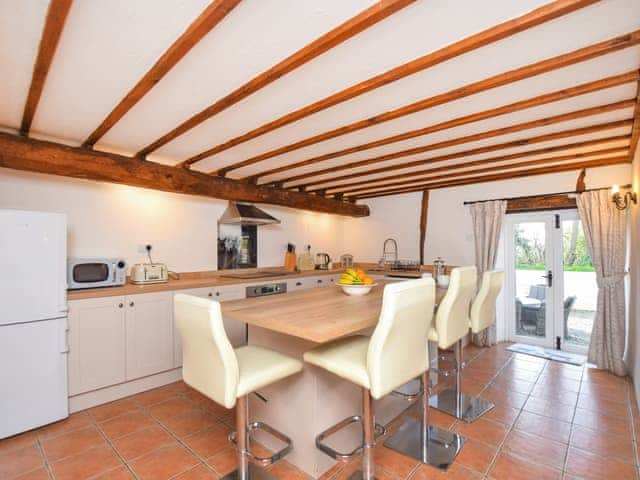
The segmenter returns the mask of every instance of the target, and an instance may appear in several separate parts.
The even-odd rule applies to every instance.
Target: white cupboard
[[[126,296],[125,314],[126,326],[126,380],[131,380],[171,369],[174,363],[173,300],[171,291]]]
[[[124,382],[126,378],[126,339],[125,296],[81,300],[69,302],[69,349],[68,361],[69,383],[69,396]]]
[[[178,292],[217,300],[221,302],[245,298],[247,284],[242,284],[120,296],[104,297],[69,301],[69,328],[68,337],[70,350],[68,358],[69,380],[69,395],[74,396],[91,392],[151,376],[180,367],[182,363],[182,354],[179,334],[175,327],[173,297]],[[288,292],[333,285],[337,280],[338,275],[325,275],[286,279]],[[224,326],[233,346],[240,346],[246,343],[246,327],[244,323],[228,320]]]

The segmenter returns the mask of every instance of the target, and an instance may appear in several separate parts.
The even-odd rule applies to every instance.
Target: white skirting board
[[[69,412],[72,413],[130,396],[145,391],[172,383],[182,379],[182,369],[178,368],[157,374],[116,385],[89,392],[83,393],[69,398]]]

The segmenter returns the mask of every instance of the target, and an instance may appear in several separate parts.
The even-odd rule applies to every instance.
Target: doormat
[[[569,353],[558,350],[548,349],[544,349],[543,347],[527,345],[519,343],[516,343],[506,348],[507,350],[519,353],[526,354],[538,357],[570,364],[574,365],[581,366],[586,362],[586,356],[582,355]]]

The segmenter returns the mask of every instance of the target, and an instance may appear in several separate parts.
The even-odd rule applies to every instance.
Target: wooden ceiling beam
[[[262,172],[259,176],[273,175],[281,172],[322,162],[328,160],[409,139],[487,119],[546,104],[594,92],[624,84],[640,81],[640,72],[634,70],[623,74],[612,76],[565,89],[560,90],[484,111],[456,118],[443,122],[378,140],[317,156],[312,158]],[[251,178],[258,178],[258,176],[252,176]]]
[[[89,136],[83,143],[83,147],[91,147],[96,143],[168,73],[197,43],[217,25],[239,4],[241,0],[214,0],[189,26],[156,62]]]
[[[208,157],[265,134],[269,132],[336,105],[418,72],[434,66],[456,57],[572,12],[594,3],[594,0],[564,0],[552,2],[514,19],[509,20],[430,53],[361,82],[301,108],[260,126],[242,135],[233,138],[221,144],[215,146],[189,159],[185,164],[191,164]]]
[[[629,154],[630,160],[633,161],[637,149],[640,141],[640,82],[639,80],[637,88],[636,103],[634,111],[634,120],[632,128],[631,142],[631,146]]]
[[[0,167],[106,182],[116,183],[177,193],[203,196],[238,201],[246,201],[285,206],[293,208],[358,217],[367,216],[369,212],[368,206],[325,198],[320,196],[252,185],[234,180],[215,177],[201,173],[134,158],[49,142],[31,139],[24,137],[0,133]]]
[[[494,157],[454,164],[447,165],[393,175],[354,182],[346,184],[326,186],[320,188],[331,192],[336,191],[345,192],[344,188],[351,188],[372,183],[388,180],[395,180],[440,172],[484,165],[490,163],[502,162],[530,157],[537,155],[549,154],[577,148],[586,148],[608,143],[619,141],[626,141],[625,149],[629,148],[630,135],[621,135],[610,137],[543,148]],[[308,192],[313,193],[318,189],[309,189]],[[432,157],[430,160],[442,161]],[[459,155],[463,158],[469,155]],[[360,173],[360,176],[369,175]]]
[[[30,85],[25,105],[22,119],[20,129],[21,134],[26,135],[29,133],[51,64],[56,51],[69,12],[72,4],[72,0],[51,0],[48,9],[42,36],[39,45]]]
[[[615,52],[635,45],[640,44],[640,29],[631,33],[620,36],[567,53],[528,65],[481,80],[377,115],[280,147],[219,169],[217,173],[220,174],[256,163],[324,141],[415,113],[426,109],[529,78],[561,68]]]
[[[404,150],[345,164],[337,165],[323,169],[292,176],[278,181],[288,183],[307,178],[365,166],[369,167],[374,164],[408,156],[450,147],[536,128],[623,109],[629,108],[634,104],[631,99],[611,104],[584,109],[500,128]],[[545,136],[539,136],[528,139],[521,139],[471,150],[467,152],[480,153],[485,153],[505,148],[515,147],[543,141],[590,133],[616,128],[631,126],[631,119],[624,120],[552,133]],[[431,162],[427,159],[387,166],[366,170],[367,174],[377,173],[422,165]],[[352,177],[348,175],[360,175],[364,172],[339,176],[334,176],[331,180],[340,180]],[[320,182],[316,181],[311,184],[317,184]]]
[[[263,72],[182,123],[178,126],[138,152],[137,156],[144,157],[210,118],[256,92],[278,79],[373,25],[379,22],[416,0],[382,0],[325,34],[267,70]],[[185,167],[194,162],[182,162],[179,166]]]
[[[432,176],[432,171],[427,175],[421,175],[415,178],[409,178],[396,182],[385,183],[380,185],[371,185],[355,187],[351,187],[339,190],[344,196],[349,196],[360,192],[364,192],[379,188],[400,187],[419,182],[430,181],[437,181],[450,179],[454,177],[465,176],[473,174],[494,172],[516,168],[549,164],[571,160],[575,160],[606,155],[614,155],[618,157],[628,155],[629,146],[622,147],[610,148],[587,152],[582,152],[551,157],[548,157],[500,165],[493,165],[482,168],[470,169],[465,169],[460,171],[448,172],[442,175]],[[462,168],[469,168],[465,164]]]
[[[436,183],[429,183],[408,188],[401,188],[383,192],[375,192],[349,197],[344,197],[348,200],[358,200],[421,191],[427,188],[431,190],[445,188],[503,180],[555,173],[599,167],[629,163],[628,156],[618,157],[571,163],[564,165],[556,165],[490,175],[487,175],[452,181]]]

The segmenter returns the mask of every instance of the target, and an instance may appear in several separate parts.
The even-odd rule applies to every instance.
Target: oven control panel
[[[287,289],[287,285],[285,281],[280,283],[272,283],[260,285],[257,285],[246,287],[246,297],[257,297],[269,295],[279,294],[286,293]]]

